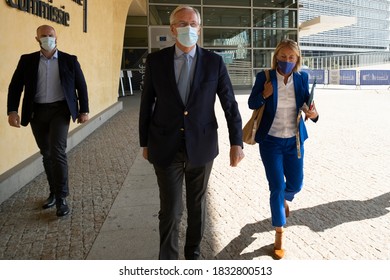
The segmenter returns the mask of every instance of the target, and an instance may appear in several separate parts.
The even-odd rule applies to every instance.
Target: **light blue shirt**
[[[180,50],[176,45],[175,47],[175,52],[174,61],[175,73],[176,83],[177,83],[179,78],[179,74],[181,70],[182,65],[184,64],[184,60],[182,55],[184,52]],[[192,63],[195,62],[196,50],[197,46],[191,50],[188,54],[189,54],[190,77],[190,83],[192,84],[194,74],[195,66],[196,63]]]
[[[64,94],[62,90],[60,78],[59,73],[58,56],[58,52],[57,50],[50,59],[46,58],[41,52],[40,57],[37,81],[37,92],[34,98],[34,102],[39,103],[51,103],[64,100]]]

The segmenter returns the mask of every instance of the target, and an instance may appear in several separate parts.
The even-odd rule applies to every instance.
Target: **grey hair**
[[[180,11],[185,10],[189,10],[193,11],[196,15],[198,19],[198,23],[200,26],[201,22],[201,17],[199,11],[197,9],[190,6],[181,5],[179,6],[173,10],[170,16],[170,25],[176,24],[175,23],[176,18],[176,14]]]

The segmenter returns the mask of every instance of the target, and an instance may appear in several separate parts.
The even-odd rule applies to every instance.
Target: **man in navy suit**
[[[70,117],[79,123],[85,123],[89,119],[88,115],[89,109],[87,87],[84,76],[76,56],[71,55],[57,50],[57,36],[53,27],[46,25],[38,26],[36,39],[40,45],[40,51],[29,54],[22,55],[20,59],[9,86],[7,106],[8,120],[9,124],[14,127],[26,126],[30,123],[34,137],[43,157],[43,163],[50,189],[49,197],[43,205],[44,209],[50,208],[56,205],[56,216],[66,216],[70,211],[66,198],[69,194],[68,179],[68,168],[66,151]],[[21,95],[24,90],[24,95],[20,117],[18,112]]]
[[[198,259],[200,255],[200,243],[202,239],[205,223],[205,194],[214,159],[218,154],[217,120],[214,109],[217,94],[224,111],[229,131],[230,151],[230,166],[236,166],[244,156],[242,149],[242,122],[230,79],[222,57],[196,45],[200,31],[200,13],[190,6],[179,6],[170,15],[170,29],[176,40],[175,45],[147,55],[145,76],[140,108],[139,128],[140,144],[143,149],[143,156],[153,164],[159,185],[160,201],[159,221],[160,243],[159,259],[178,259],[178,232],[183,209],[182,203],[183,179],[186,187],[187,227],[184,253],[185,259]],[[186,92],[180,92],[182,68],[186,67],[188,61],[189,80],[185,86]]]

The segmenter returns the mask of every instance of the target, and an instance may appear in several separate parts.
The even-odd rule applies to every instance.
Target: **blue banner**
[[[317,84],[325,84],[325,70],[303,69],[301,70],[309,74],[309,84],[313,84],[315,78]]]
[[[360,85],[390,85],[390,70],[361,70],[360,73]]]
[[[356,70],[340,70],[340,85],[356,85],[357,80],[356,75]]]

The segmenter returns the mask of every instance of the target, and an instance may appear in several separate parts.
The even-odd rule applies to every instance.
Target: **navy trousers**
[[[297,154],[296,137],[286,138],[279,138],[268,135],[264,141],[260,145],[260,154],[265,170],[267,179],[269,184],[270,196],[270,204],[272,219],[272,225],[275,227],[279,227],[284,226],[286,222],[284,200],[292,201],[295,195],[302,189],[303,181],[303,168],[304,148],[302,143],[301,146],[301,158],[298,158]]]
[[[67,145],[67,139],[70,121],[70,113],[67,105],[65,101],[45,104],[34,104],[34,113],[30,123],[32,131],[43,158],[43,164],[50,188],[50,193],[54,194],[58,198],[65,198],[69,194],[68,179],[68,167],[66,151]]]
[[[179,230],[183,209],[182,194],[183,196],[183,182],[185,181],[187,216],[187,227],[184,251],[185,259],[198,259],[200,255],[200,245],[204,231],[206,211],[205,207],[206,199],[206,191],[213,163],[213,161],[209,162],[202,166],[194,166],[188,162],[184,142],[171,165],[163,168],[156,165],[154,167],[159,187],[160,201],[159,222],[160,246],[159,259],[164,260],[176,260],[179,258],[178,247],[178,238]]]

